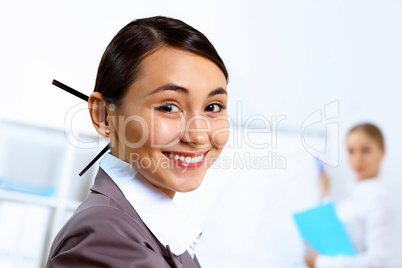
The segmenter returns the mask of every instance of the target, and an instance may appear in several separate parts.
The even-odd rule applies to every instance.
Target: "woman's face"
[[[112,134],[112,154],[117,157],[129,163],[150,182],[172,198],[176,192],[185,192],[194,190],[199,186],[207,170],[219,155],[228,138],[228,124],[226,107],[227,103],[226,79],[223,73],[212,61],[186,51],[163,47],[144,58],[140,77],[129,88],[124,98],[122,107],[114,111],[109,111],[109,123]]]
[[[351,166],[357,174],[359,180],[362,180],[378,176],[380,166],[382,159],[384,155],[384,151],[375,140],[364,132],[360,130],[356,130],[348,135],[347,140],[347,146],[349,157],[349,161]]]

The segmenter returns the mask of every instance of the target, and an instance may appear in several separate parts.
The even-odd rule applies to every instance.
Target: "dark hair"
[[[361,131],[363,132],[375,140],[378,144],[380,148],[384,149],[385,147],[384,139],[382,134],[379,128],[376,126],[370,123],[363,123],[355,126],[349,131],[348,135],[356,131]]]
[[[102,93],[108,103],[112,103],[118,107],[120,106],[127,89],[140,76],[142,60],[148,55],[163,46],[167,46],[185,50],[206,58],[215,63],[221,70],[225,76],[228,83],[228,73],[222,60],[213,46],[204,34],[183,22],[176,19],[159,16],[147,18],[139,19],[133,21],[128,24],[117,33],[107,47],[102,57],[98,70],[94,91]]]

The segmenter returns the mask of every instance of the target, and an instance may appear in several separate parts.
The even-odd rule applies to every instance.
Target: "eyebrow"
[[[174,91],[181,93],[189,94],[189,90],[183,87],[175,85],[176,84],[169,83],[167,84],[165,84],[155,89],[149,93],[148,92],[147,96],[163,91],[167,90]]]
[[[223,94],[227,95],[227,91],[224,89],[220,87],[219,87],[208,94],[208,97],[211,97],[219,94]]]
[[[149,93],[148,92],[147,96],[163,91],[168,90],[175,91],[179,93],[183,93],[187,95],[189,94],[189,90],[183,87],[170,83],[160,86]],[[224,89],[220,87],[212,91],[208,94],[208,97],[211,97],[220,94],[226,94],[227,96],[227,91]]]

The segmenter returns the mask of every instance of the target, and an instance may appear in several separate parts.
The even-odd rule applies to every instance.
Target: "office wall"
[[[44,125],[72,128],[73,131],[94,132],[83,103],[52,86],[51,81],[55,78],[87,94],[93,90],[97,66],[104,48],[116,32],[132,19],[159,14],[180,18],[204,32],[215,45],[228,67],[230,74],[229,90],[230,94],[229,113],[234,122],[244,126],[247,119],[258,114],[268,118],[272,124],[272,116],[285,118],[278,123],[279,131],[293,135],[294,146],[301,146],[295,142],[302,139],[303,125],[318,108],[322,111],[322,120],[308,127],[311,133],[325,142],[327,126],[331,137],[331,148],[324,157],[329,164],[323,166],[332,178],[332,193],[337,201],[342,199],[354,177],[347,163],[344,145],[345,133],[353,124],[363,121],[370,121],[379,125],[386,135],[387,153],[382,170],[382,175],[388,184],[396,204],[402,203],[402,181],[399,166],[400,160],[402,128],[399,123],[399,116],[402,112],[400,102],[402,82],[400,75],[402,71],[402,37],[399,33],[402,22],[402,4],[401,0],[367,1],[360,0],[344,1],[225,1],[218,1],[113,1],[53,1],[1,1],[0,6],[0,92],[0,117]],[[326,106],[336,110],[332,118],[326,119],[324,111]],[[233,183],[243,183],[241,176],[236,178]],[[224,184],[230,191],[231,179]],[[262,123],[257,120],[254,127],[260,127]],[[304,173],[310,175],[314,166]],[[213,255],[204,257],[213,261]],[[293,202],[298,199],[287,196]]]

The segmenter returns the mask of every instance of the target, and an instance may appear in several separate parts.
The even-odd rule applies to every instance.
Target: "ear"
[[[89,97],[88,104],[89,111],[92,122],[94,126],[99,134],[105,137],[110,137],[112,132],[110,128],[109,119],[109,112],[107,108],[106,101],[104,97],[101,93],[97,92],[93,92]]]

